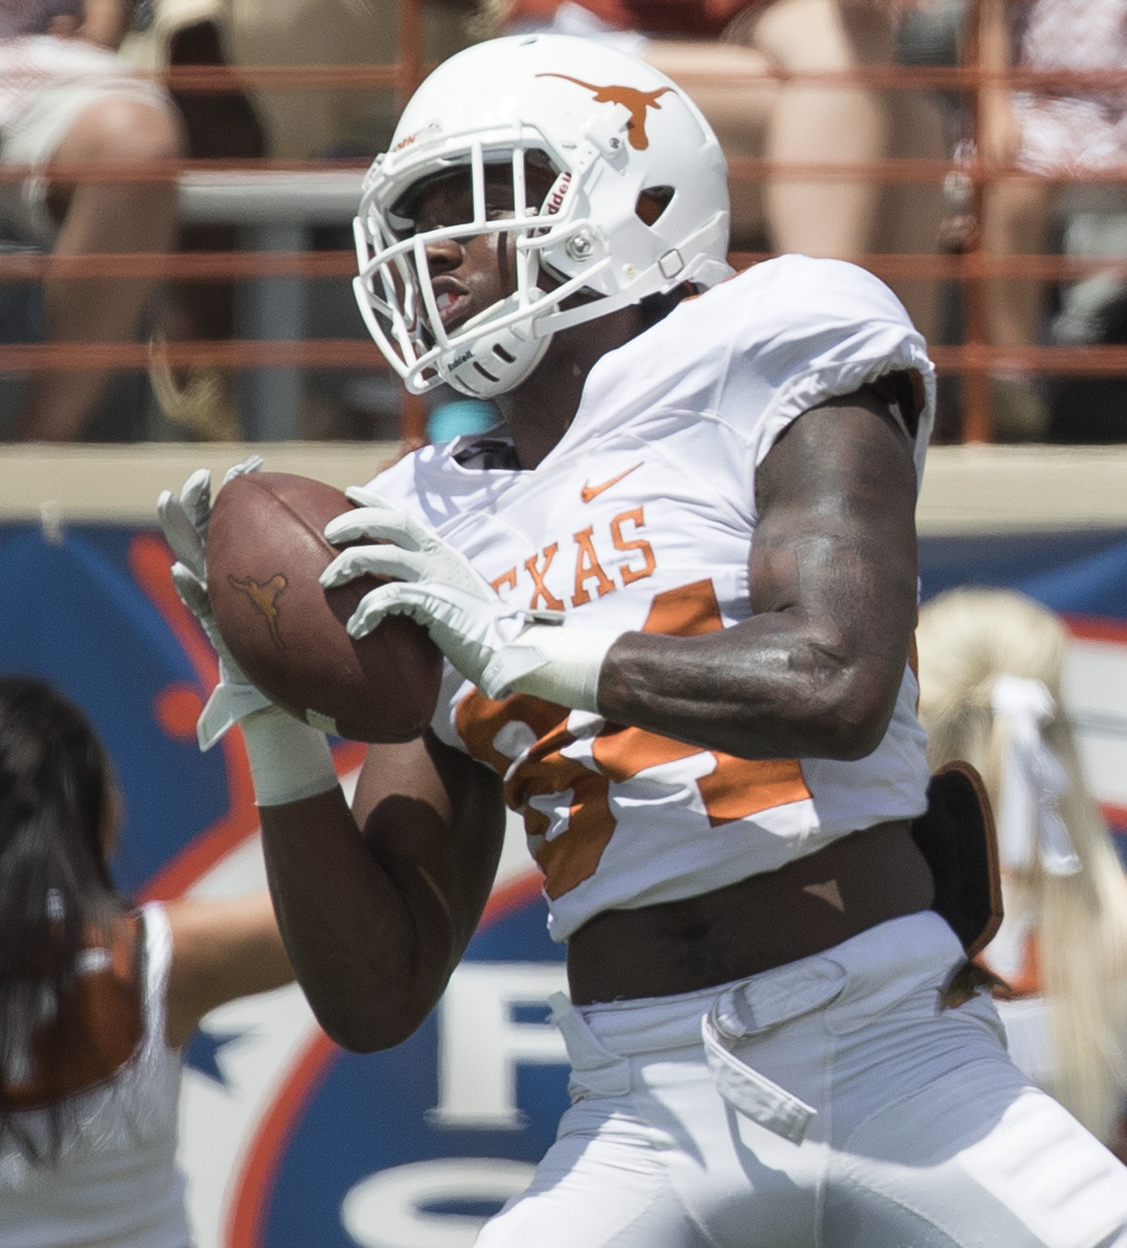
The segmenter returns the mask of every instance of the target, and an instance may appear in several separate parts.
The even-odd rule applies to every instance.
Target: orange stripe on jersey
[[[508,771],[513,757],[501,751],[496,744],[508,726],[518,724],[526,725],[539,747],[558,748],[574,740],[563,728],[569,712],[562,706],[520,693],[502,701],[489,699],[474,688],[458,705],[455,715],[455,726],[472,757],[490,766],[502,776]]]
[[[516,695],[504,701],[490,700],[475,689],[459,704],[455,716],[455,725],[471,756],[493,767],[503,777],[508,773],[512,759],[497,747],[498,741],[510,745],[514,755],[521,747],[521,725],[527,730],[527,756],[505,782],[505,798],[511,808],[523,811],[526,833],[535,844],[534,855],[545,875],[545,891],[553,898],[563,895],[594,873],[616,825],[608,802],[609,778],[560,753],[577,739],[566,731],[567,709],[527,695]],[[571,793],[567,828],[551,841],[543,840],[551,826],[548,817],[531,804],[534,797]]]
[[[644,770],[702,753],[699,746],[691,745],[636,728],[608,724],[605,730],[599,734],[593,745],[593,755],[601,770],[613,781],[622,782],[635,776]]]
[[[647,619],[641,632],[683,636],[695,636],[717,631],[723,627],[722,617],[711,579],[707,578],[654,596]]]
[[[711,750],[716,762],[714,771],[695,780],[712,827],[743,818],[773,807],[809,798],[798,762],[791,760],[746,760]],[[621,782],[629,779],[646,769],[703,753],[698,747],[634,728],[608,726],[608,730],[600,734],[593,744],[593,755],[600,768],[610,779]]]
[[[545,892],[556,899],[595,873],[616,825],[610,806],[610,784],[628,781],[646,769],[708,753],[716,760],[713,770],[696,781],[709,823],[716,826],[809,797],[798,762],[793,760],[749,761],[691,745],[636,728],[607,723],[591,744],[593,767],[562,753],[578,740],[567,731],[567,709],[523,694],[502,701],[490,700],[474,689],[457,706],[454,724],[470,755],[505,776],[505,797],[511,808],[522,811],[536,860],[545,873]],[[712,581],[706,579],[655,596],[643,631],[697,636],[724,627]],[[545,839],[552,823],[532,802],[535,797],[569,795],[567,823],[550,842]]]
[[[543,840],[536,846],[535,857],[545,876],[544,889],[552,900],[563,895],[594,874],[615,829],[616,822],[609,806],[609,779],[573,760],[557,758],[545,761],[542,775],[534,778],[531,789],[525,788],[530,797],[535,789],[545,794],[571,790],[572,797],[567,827],[551,841]],[[539,822],[542,836],[549,830],[547,817],[530,805],[525,810],[540,818],[532,820],[532,826]],[[531,829],[526,813],[526,828]]]
[[[712,773],[698,779],[697,785],[704,802],[710,825],[714,827],[750,816],[774,807],[808,799],[810,794],[802,775],[800,764],[795,760],[746,760],[716,752],[717,766]]]
[[[712,827],[750,816],[766,809],[807,799],[810,795],[797,760],[747,760],[714,751],[716,770],[696,781]],[[701,635],[722,629],[723,622],[714,587],[709,578],[655,596],[649,615],[642,631],[686,636]]]

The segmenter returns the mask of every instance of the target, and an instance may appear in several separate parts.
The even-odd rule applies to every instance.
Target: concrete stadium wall
[[[14,445],[0,448],[0,522],[36,519],[46,505],[49,515],[63,521],[143,524],[155,520],[155,500],[162,488],[178,488],[189,473],[200,466],[210,467],[217,481],[229,466],[255,451],[265,456],[267,469],[301,473],[341,486],[363,482],[400,452],[396,443],[337,443],[293,442],[261,444],[233,443],[42,446]],[[1127,527],[1127,448],[969,445],[931,449],[917,515],[920,536],[1094,529]]]

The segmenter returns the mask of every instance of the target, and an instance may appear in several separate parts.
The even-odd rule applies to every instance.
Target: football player
[[[648,65],[601,45],[549,34],[481,43],[439,66],[406,107],[391,148],[368,173],[357,222],[359,303],[376,342],[413,393],[441,384],[495,401],[504,419],[494,431],[419,450],[350,495],[357,508],[328,525],[330,541],[350,545],[323,574],[326,587],[369,573],[395,580],[364,597],[348,627],[359,638],[392,612],[417,619],[447,656],[446,680],[429,731],[407,744],[372,746],[349,810],[320,732],[272,708],[229,667],[203,723],[208,740],[241,718],[260,806],[269,878],[295,970],[323,1027],[349,1049],[378,1050],[410,1036],[437,1002],[481,915],[501,845],[504,801],[523,813],[555,940],[566,941],[570,998],[552,1002],[572,1062],[571,1106],[535,1180],[482,1230],[480,1248],[746,1248],[757,1246],[1127,1245],[1127,1171],[1056,1103],[1029,1084],[1007,1057],[989,993],[948,991],[968,960],[963,943],[933,905],[933,875],[912,834],[929,782],[909,651],[918,602],[914,507],[933,413],[933,366],[900,304],[874,276],[846,263],[786,255],[733,277],[727,263],[727,176],[719,145],[689,98]],[[164,504],[186,594],[206,614],[200,579],[208,502],[201,477]]]

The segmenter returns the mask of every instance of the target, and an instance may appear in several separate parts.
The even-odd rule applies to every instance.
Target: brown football
[[[344,625],[363,595],[384,581],[371,575],[326,592],[317,578],[338,551],[322,535],[326,522],[353,506],[342,491],[324,483],[294,474],[259,472],[236,477],[222,487],[215,500],[206,546],[209,594],[219,629],[233,656],[257,686],[286,711],[340,736],[365,742],[398,742],[415,738],[428,724],[437,704],[443,657],[421,626],[404,617],[390,616],[359,642],[350,638]]]

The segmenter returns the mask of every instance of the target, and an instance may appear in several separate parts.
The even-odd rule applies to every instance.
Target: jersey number
[[[548,897],[559,897],[593,874],[617,825],[610,804],[610,784],[629,780],[644,770],[702,753],[698,747],[635,728],[606,723],[592,744],[594,768],[561,752],[578,739],[567,731],[568,709],[519,693],[503,701],[489,700],[475,689],[457,706],[456,726],[471,756],[506,776],[506,798],[512,809],[523,810],[526,829],[544,876]],[[809,797],[797,760],[747,760],[708,750],[716,764],[711,771],[695,780],[709,823],[713,827]],[[723,627],[719,605],[710,578],[655,595],[643,631],[682,636],[700,635]],[[566,828],[548,841],[551,819],[536,806],[535,798],[570,794]]]

